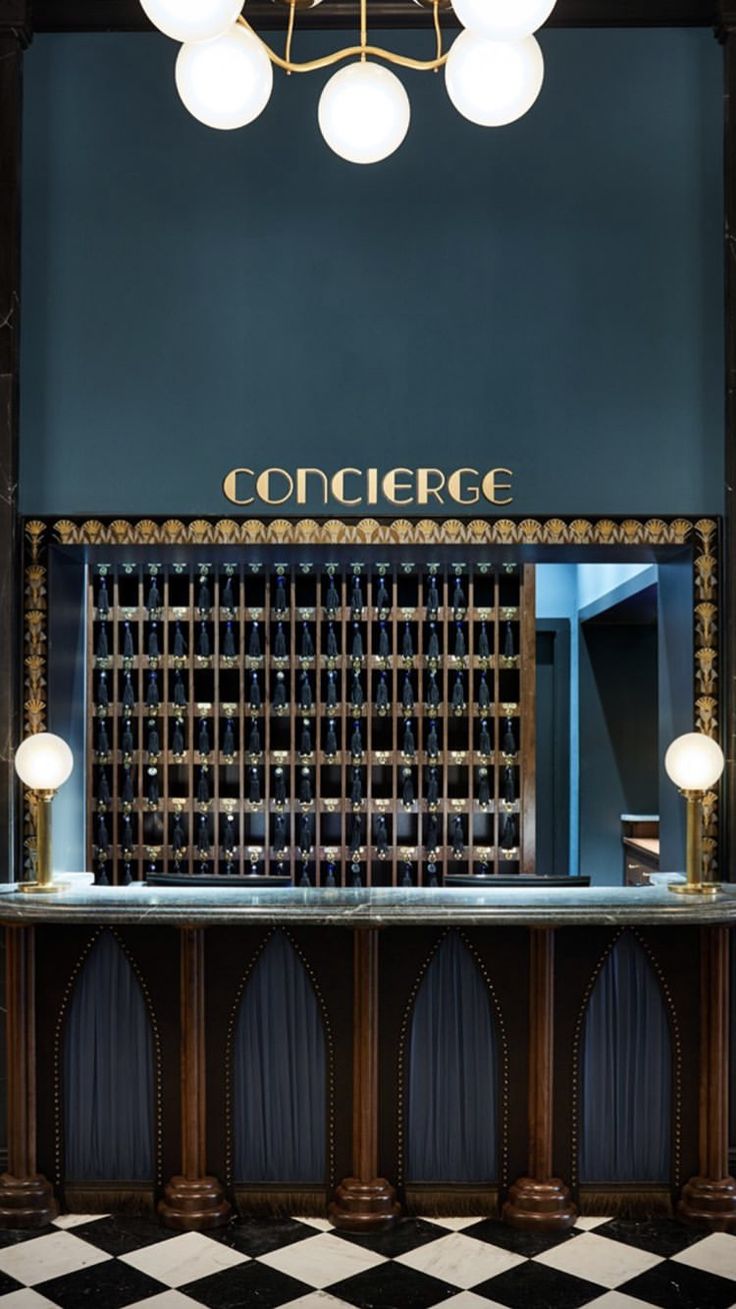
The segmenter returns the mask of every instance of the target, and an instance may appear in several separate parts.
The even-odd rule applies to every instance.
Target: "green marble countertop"
[[[736,923],[736,885],[731,885],[710,899],[675,895],[665,887],[585,888],[536,887],[415,889],[327,889],[222,887],[150,887],[143,883],[124,887],[77,886],[59,895],[25,894],[9,888],[0,895],[0,922],[7,924],[38,923],[77,923],[192,926],[282,923],[352,927],[379,927],[423,925],[501,926],[650,925]]]

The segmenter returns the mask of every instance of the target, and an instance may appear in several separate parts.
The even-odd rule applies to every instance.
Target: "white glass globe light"
[[[404,140],[410,123],[410,103],[403,84],[395,74],[381,65],[367,61],[352,63],[334,74],[325,85],[320,98],[318,110],[319,127],[326,142],[334,152],[347,161],[362,164],[379,162],[394,152]]]
[[[497,40],[516,40],[531,34],[543,25],[553,10],[556,0],[453,0],[453,8],[459,22],[467,29]]]
[[[242,8],[242,0],[141,0],[142,8],[155,27],[174,40],[182,42],[194,42],[211,39],[223,33],[235,22]]]
[[[717,742],[701,733],[687,733],[675,739],[667,749],[664,762],[666,771],[669,777],[680,790],[705,791],[714,786],[720,777],[724,767],[724,755]]]
[[[193,116],[206,125],[216,129],[229,130],[244,126],[254,120],[265,108],[272,91],[273,75],[271,62],[262,44],[254,34],[240,26],[233,26],[225,33],[210,41],[184,44],[177,57],[175,75],[177,89],[185,106]]]
[[[467,119],[482,126],[501,126],[513,122],[529,110],[539,95],[544,77],[544,63],[541,49],[532,35],[515,42],[494,41],[467,29],[456,38],[450,50],[445,69],[446,90],[455,108]]]
[[[17,774],[26,786],[35,790],[55,791],[67,781],[73,769],[73,757],[71,749],[63,739],[53,733],[39,733],[27,737],[16,751],[14,763]]]

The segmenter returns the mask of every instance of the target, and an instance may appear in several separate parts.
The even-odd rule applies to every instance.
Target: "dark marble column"
[[[528,1175],[517,1180],[512,1186],[503,1211],[504,1219],[513,1226],[530,1230],[564,1230],[574,1224],[576,1212],[567,1187],[561,1179],[552,1176],[553,1128],[554,976],[554,931],[546,929],[532,929],[530,937],[529,1087],[528,1094],[529,1166]]]
[[[378,1085],[379,1033],[378,1010],[378,931],[374,929],[357,929],[354,934],[353,1107],[353,1176],[343,1180],[337,1189],[335,1199],[330,1208],[330,1219],[336,1227],[349,1231],[368,1232],[390,1226],[399,1215],[400,1209],[393,1188],[387,1180],[378,1176],[378,1120],[379,1106]]]
[[[231,1207],[217,1178],[206,1174],[206,1075],[205,1052],[205,976],[204,933],[203,929],[183,928],[180,934],[180,996],[181,1162],[181,1174],[171,1177],[159,1206],[159,1215],[163,1224],[176,1229],[201,1231],[224,1225],[231,1215]]]

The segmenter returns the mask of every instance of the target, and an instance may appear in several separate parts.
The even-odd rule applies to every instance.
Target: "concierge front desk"
[[[41,1226],[58,1207],[81,1212],[157,1210],[163,1224],[198,1231],[224,1223],[232,1212],[329,1215],[336,1225],[359,1231],[391,1224],[399,1213],[496,1214],[529,1229],[566,1227],[577,1213],[643,1215],[672,1212],[722,1228],[736,1224],[736,1186],[728,1174],[728,994],[730,925],[736,921],[736,891],[727,889],[707,901],[673,895],[665,888],[541,888],[517,884],[512,887],[439,889],[90,887],[50,896],[9,893],[0,897],[7,947],[9,1160],[0,1188],[0,1223],[7,1227]]]

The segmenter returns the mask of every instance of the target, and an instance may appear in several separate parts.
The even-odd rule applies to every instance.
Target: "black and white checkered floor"
[[[325,1220],[239,1220],[213,1235],[167,1233],[148,1218],[68,1215],[40,1233],[0,1233],[0,1309],[61,1309],[140,1307],[151,1309],[190,1309],[198,1304],[220,1309],[428,1309],[441,1305],[446,1309],[522,1309],[643,1309],[644,1305],[674,1309],[733,1309],[736,1305],[736,1236],[704,1233],[668,1220],[634,1223],[589,1217],[563,1236],[519,1234],[493,1219],[404,1219],[391,1232],[367,1238],[335,1233]]]

